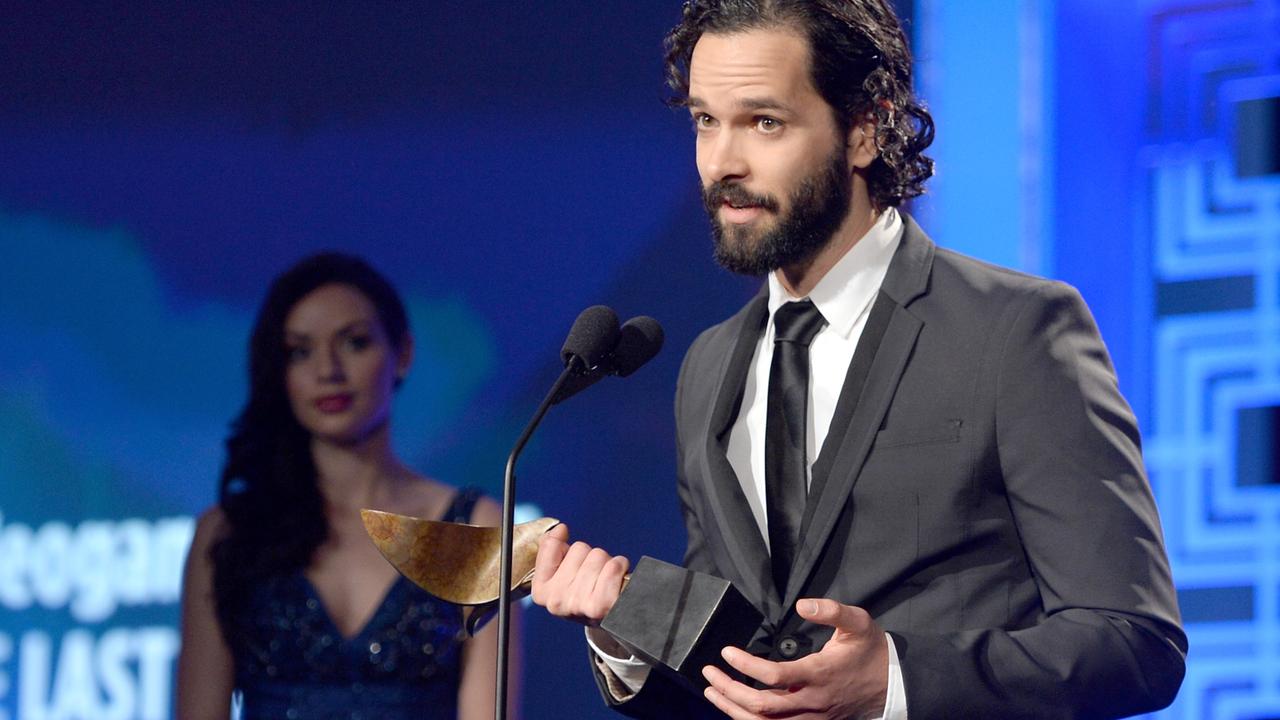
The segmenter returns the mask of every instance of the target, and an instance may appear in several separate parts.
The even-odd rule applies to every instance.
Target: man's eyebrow
[[[768,97],[762,97],[760,98],[743,98],[736,101],[735,106],[741,109],[748,110],[762,110],[766,109],[787,111],[791,110],[788,105],[776,99]]]
[[[792,109],[786,104],[776,99],[768,97],[760,97],[758,98],[742,98],[735,101],[734,105],[737,109],[750,111],[759,110],[777,110],[788,112]],[[699,109],[705,104],[699,97],[690,96],[681,104],[690,109]]]

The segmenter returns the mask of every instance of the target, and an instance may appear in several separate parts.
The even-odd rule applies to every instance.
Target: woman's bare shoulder
[[[197,520],[195,532],[192,542],[193,548],[208,548],[225,537],[230,531],[230,522],[221,506],[215,504],[201,513]]]
[[[457,487],[426,476],[417,475],[414,487],[414,503],[417,507],[419,517],[440,517],[454,501],[460,491]],[[497,526],[501,521],[501,506],[488,497],[483,495],[477,500],[469,521],[472,525]]]
[[[497,526],[501,524],[502,518],[502,513],[501,506],[492,499],[486,496],[481,496],[478,500],[472,512],[470,523],[475,525],[486,526]]]

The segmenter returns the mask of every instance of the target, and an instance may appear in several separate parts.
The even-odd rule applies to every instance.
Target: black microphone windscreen
[[[575,321],[562,347],[561,354],[563,363],[568,366],[576,356],[583,364],[578,370],[583,371],[596,367],[617,345],[620,333],[618,320],[614,311],[607,306],[597,305],[588,308],[581,312]]]
[[[660,350],[664,341],[664,335],[661,325],[653,318],[646,316],[630,318],[621,328],[618,341],[613,358],[613,372],[621,377],[627,377],[654,357]]]

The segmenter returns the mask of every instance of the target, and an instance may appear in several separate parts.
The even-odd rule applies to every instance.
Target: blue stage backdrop
[[[168,719],[182,567],[195,515],[213,502],[227,425],[245,398],[245,346],[253,312],[272,276],[305,253],[333,247],[365,255],[406,292],[419,356],[395,404],[396,445],[416,468],[449,482],[478,484],[497,494],[510,445],[557,371],[558,348],[577,311],[596,302],[661,320],[669,347],[634,378],[607,381],[551,412],[521,464],[521,501],[566,521],[575,535],[627,555],[679,560],[684,544],[674,491],[671,398],[680,357],[698,331],[733,312],[757,287],[714,268],[700,204],[688,118],[661,105],[661,36],[679,14],[679,3],[478,3],[252,4],[107,3],[71,9],[56,2],[0,5],[0,506],[0,720]],[[921,90],[937,111],[940,172],[934,195],[912,208],[942,244],[1077,284],[1094,309],[1140,419],[1193,647],[1187,682],[1167,718],[1280,718],[1280,456],[1280,54],[1278,0],[1120,3],[1097,0],[921,0],[901,4],[920,51]],[[528,612],[524,717],[608,718],[589,675],[580,629]]]

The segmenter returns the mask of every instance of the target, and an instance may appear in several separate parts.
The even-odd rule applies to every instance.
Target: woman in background
[[[365,533],[358,511],[368,507],[414,516],[493,526],[500,522],[500,509],[473,489],[458,490],[415,473],[397,457],[390,443],[389,419],[392,396],[410,368],[414,348],[402,302],[391,285],[365,262],[352,256],[326,252],[303,260],[274,280],[257,317],[250,342],[250,394],[228,440],[218,504],[201,516],[187,562],[182,602],[182,647],[178,662],[177,715],[180,720],[226,719],[234,690],[242,693],[243,720],[309,718],[493,718],[496,656],[496,622],[467,640],[458,608],[426,594],[385,561]]]

